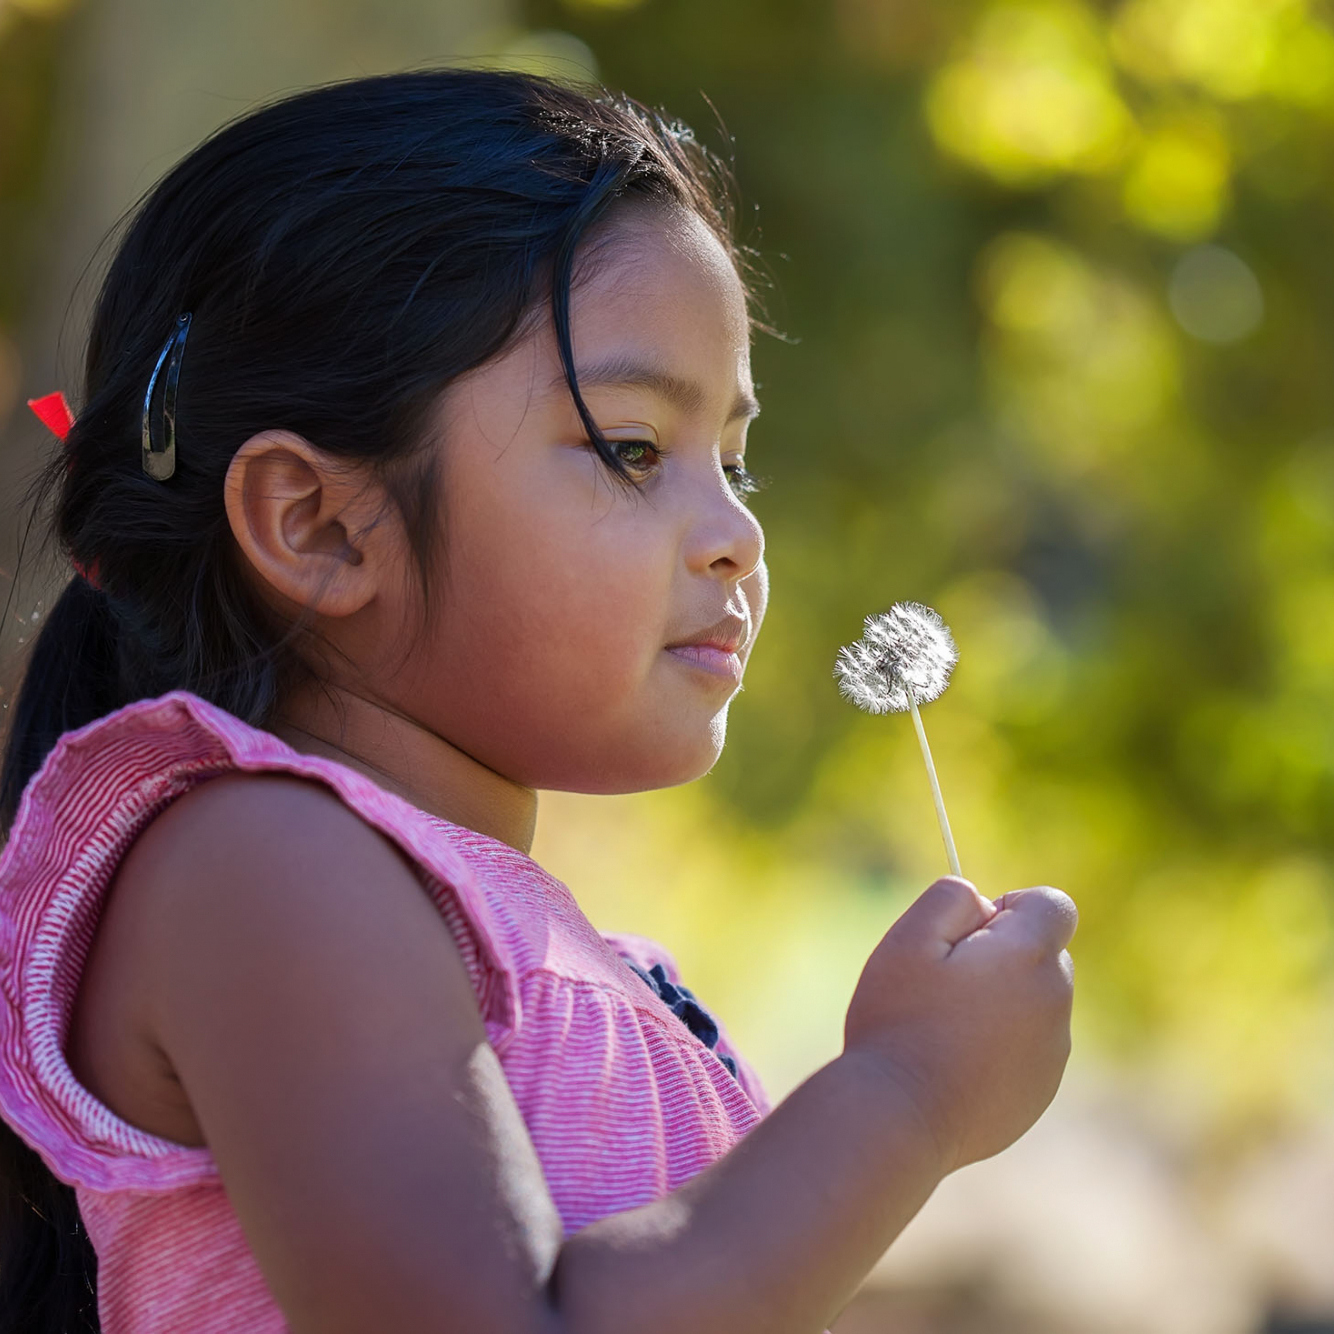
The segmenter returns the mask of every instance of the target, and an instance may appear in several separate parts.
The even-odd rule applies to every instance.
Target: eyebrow
[[[585,368],[576,368],[576,379],[580,389],[629,387],[645,389],[686,413],[698,413],[707,401],[707,395],[703,387],[696,381],[676,375],[623,354],[618,354]],[[727,424],[742,420],[751,420],[760,414],[760,405],[753,395],[743,391],[736,398],[726,418]],[[551,391],[568,387],[562,372],[550,384]]]

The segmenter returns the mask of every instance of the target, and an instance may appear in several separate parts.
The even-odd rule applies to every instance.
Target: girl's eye
[[[642,470],[655,459],[660,459],[665,454],[648,441],[631,440],[633,441],[611,441],[614,450],[626,465],[632,469]]]
[[[609,441],[617,454],[632,471],[646,473],[667,456],[667,450],[648,441],[637,440]],[[743,501],[769,484],[767,479],[758,477],[749,471],[741,464],[729,464],[722,467],[734,492]]]

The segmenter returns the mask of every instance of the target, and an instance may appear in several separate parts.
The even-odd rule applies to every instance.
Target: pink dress
[[[492,838],[426,814],[344,765],[301,753],[186,691],[131,704],[61,739],[27,787],[0,868],[0,1114],[65,1182],[72,1184],[98,1260],[99,1311],[104,1334],[275,1333],[287,1327],[242,1233],[208,1148],[185,1147],[128,1125],[76,1081],[62,1053],[73,1002],[107,887],[128,846],[153,817],[196,783],[230,770],[281,771],[318,780],[407,853],[463,953],[487,1031],[535,1146],[567,1235],[607,1215],[651,1201],[674,1189],[725,1153],[770,1109],[755,1074],[721,1033],[715,1050],[693,1034],[621,957],[647,971],[660,962],[673,982],[680,982],[667,951],[643,937],[600,935],[582,914],[569,890],[526,855]],[[719,1053],[737,1062],[738,1078],[730,1074]]]

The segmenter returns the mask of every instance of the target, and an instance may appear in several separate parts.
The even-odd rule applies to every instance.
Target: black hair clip
[[[142,465],[145,473],[156,480],[165,481],[174,474],[176,461],[175,444],[176,407],[182,357],[192,318],[192,313],[182,313],[177,320],[176,327],[162,349],[149,382],[143,405],[142,432]],[[158,379],[165,363],[167,368],[161,400],[161,426],[154,439],[152,408]]]

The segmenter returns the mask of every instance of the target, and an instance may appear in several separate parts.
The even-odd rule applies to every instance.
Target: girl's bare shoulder
[[[365,919],[370,916],[382,938],[424,932],[439,953],[444,976],[454,979],[453,1010],[471,1033],[475,1007],[469,982],[451,938],[401,852],[320,783],[280,773],[231,773],[204,781],[175,801],[141,831],[118,867],[103,907],[74,1005],[66,1055],[77,1078],[123,1119],[149,1132],[191,1146],[206,1140],[168,1047],[170,1030],[189,994],[223,999],[248,976],[294,977],[301,967],[336,966],[338,954],[374,948]]]
[[[257,872],[274,859],[281,863],[295,848],[305,853],[334,839],[339,846],[381,847],[388,852],[393,847],[323,783],[285,773],[234,771],[203,781],[174,801],[141,832],[122,862],[118,879],[148,885],[156,883],[165,869],[176,870],[182,861],[198,870],[207,870],[199,856],[206,851],[225,865],[245,865]]]
[[[140,976],[146,981],[198,954],[217,955],[224,943],[247,952],[271,950],[287,955],[299,943],[310,948],[348,919],[357,901],[374,901],[374,913],[388,923],[402,915],[417,924],[437,918],[404,854],[321,783],[282,773],[232,772],[204,781],[174,801],[142,830],[120,863],[102,912],[97,942],[113,950],[134,949]]]

